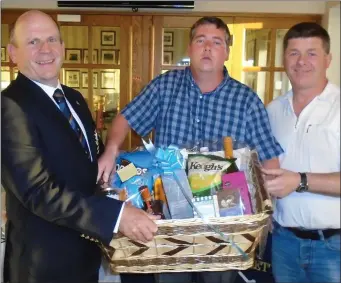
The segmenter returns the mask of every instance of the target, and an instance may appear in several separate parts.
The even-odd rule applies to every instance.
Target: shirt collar
[[[333,84],[328,81],[328,82],[323,90],[320,94],[316,96],[317,99],[323,101],[333,102],[333,96],[330,95],[331,91],[332,93]],[[291,104],[292,104],[293,98],[293,90],[291,89],[286,95],[285,93],[285,97],[289,102]]]
[[[318,99],[316,100],[321,101],[325,101],[331,103],[333,103],[334,100],[332,95],[329,94],[332,92],[333,85],[328,81],[327,85],[321,93],[312,100]],[[292,88],[285,96],[285,98],[288,102],[290,106],[291,111],[294,112],[293,105],[293,93]]]
[[[327,82],[326,86],[320,95],[317,96],[318,101],[319,100],[326,101],[333,103],[334,102],[334,98],[333,95],[329,95],[332,93],[333,84],[332,83],[328,81],[328,84]]]
[[[53,87],[46,85],[43,84],[39,82],[32,80],[33,82],[43,89],[44,92],[52,99],[53,99],[53,95],[56,89],[60,89],[64,93],[60,83],[58,79],[58,83],[57,87]]]
[[[224,77],[222,81],[215,90],[210,93],[213,93],[221,89],[227,82],[230,78],[229,74],[227,69],[225,65],[223,68],[223,73]],[[197,85],[193,77],[190,67],[188,67],[190,66],[186,67],[185,72],[186,77],[190,82],[191,83]]]

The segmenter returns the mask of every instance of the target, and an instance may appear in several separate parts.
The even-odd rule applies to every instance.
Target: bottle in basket
[[[148,186],[144,185],[140,187],[139,190],[140,193],[143,201],[143,210],[144,210],[148,213],[152,214],[153,213],[152,204],[152,198],[150,193],[149,190]]]
[[[226,170],[225,169],[224,173],[228,173],[235,172],[239,171],[239,169],[235,163],[234,160],[235,160],[233,154],[233,141],[232,137],[226,136],[228,137],[224,137],[223,141],[224,153],[225,158],[232,162],[231,166]]]
[[[163,208],[167,205],[166,202],[166,198],[163,187],[161,177],[159,177],[155,180],[154,185],[154,200],[152,204],[153,213],[156,215],[160,215],[161,217],[161,219],[165,219],[165,216],[163,212]]]

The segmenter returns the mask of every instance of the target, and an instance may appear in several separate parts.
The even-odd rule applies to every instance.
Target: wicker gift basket
[[[133,241],[121,234],[117,234],[112,240],[109,246],[100,245],[110,265],[113,272],[122,273],[152,273],[198,271],[220,271],[233,269],[244,270],[253,266],[257,248],[265,243],[269,225],[269,219],[272,212],[272,205],[268,194],[264,186],[257,153],[253,151],[248,162],[249,180],[253,187],[254,210],[255,214],[249,215],[220,217],[180,219],[157,220],[158,230],[152,242],[144,243]]]

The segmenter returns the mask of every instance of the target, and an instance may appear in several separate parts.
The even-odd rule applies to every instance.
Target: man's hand
[[[264,169],[263,167],[262,171],[265,175],[266,176],[272,176],[272,179],[267,180],[267,178],[265,178],[265,187],[271,195],[279,198],[283,198],[291,193],[297,188],[300,183],[300,177],[299,173],[290,171],[283,169]]]
[[[130,204],[126,203],[123,210],[119,226],[119,231],[127,237],[131,239],[136,241],[147,242],[153,240],[154,235],[157,231],[157,226],[153,220],[160,219],[160,216],[147,214],[146,212],[140,209],[134,207]]]
[[[99,159],[98,170],[97,183],[101,178],[106,183],[108,182],[115,171],[115,160],[119,153],[119,149],[126,137],[130,129],[129,123],[123,115],[119,113],[115,118],[112,123],[108,132],[106,142],[105,151]]]
[[[100,157],[98,161],[98,168],[97,183],[101,178],[104,183],[108,183],[112,176],[115,172],[116,160],[116,153],[109,149],[106,149],[102,155]]]

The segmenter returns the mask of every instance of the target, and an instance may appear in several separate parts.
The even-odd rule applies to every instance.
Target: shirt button
[[[196,122],[199,123],[200,121],[200,119],[197,119]]]
[[[200,99],[204,98],[202,97],[204,96],[200,95]]]
[[[191,86],[193,87],[194,85],[192,82]]]

